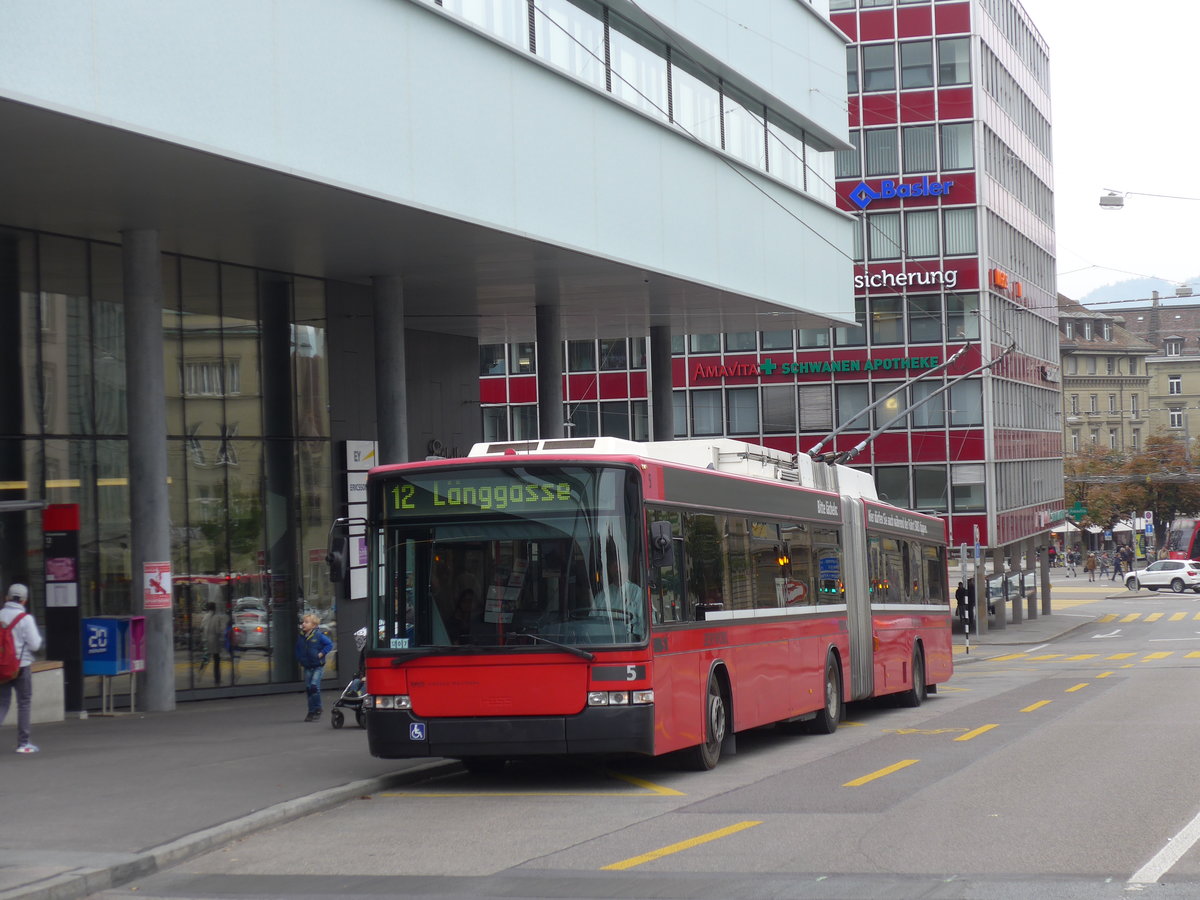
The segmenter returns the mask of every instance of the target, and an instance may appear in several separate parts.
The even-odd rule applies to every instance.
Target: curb
[[[65,873],[23,886],[0,891],[0,900],[77,900],[171,867],[202,853],[269,827],[294,820],[306,815],[336,806],[366,794],[374,793],[460,771],[462,763],[452,760],[425,763],[402,771],[349,783],[264,808],[238,818],[184,836],[133,855],[131,859],[108,866]]]

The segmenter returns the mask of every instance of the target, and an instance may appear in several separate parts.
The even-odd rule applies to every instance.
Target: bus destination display
[[[493,472],[465,472],[460,475],[415,476],[391,481],[383,485],[388,518],[462,516],[493,512],[537,516],[547,513],[579,510],[579,483],[561,479],[561,470],[546,474],[549,479],[543,480],[531,473],[525,473],[525,478],[516,478],[512,472]]]

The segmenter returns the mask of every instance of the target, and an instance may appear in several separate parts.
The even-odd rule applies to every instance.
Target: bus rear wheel
[[[912,678],[912,685],[910,689],[902,694],[900,700],[902,705],[908,707],[919,707],[925,699],[927,694],[923,658],[921,651],[918,647],[913,653],[911,668]]]
[[[827,658],[825,670],[824,697],[824,708],[808,723],[808,730],[814,734],[833,734],[837,729],[842,713],[841,673],[835,657],[831,653]]]
[[[705,738],[704,742],[689,750],[686,758],[690,768],[701,771],[710,770],[716,766],[720,758],[722,746],[728,729],[728,713],[724,696],[716,675],[710,675],[708,686],[705,714]]]

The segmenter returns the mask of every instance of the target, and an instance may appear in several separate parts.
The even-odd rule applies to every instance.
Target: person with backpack
[[[6,718],[14,689],[17,696],[17,720],[18,742],[16,752],[22,754],[38,753],[39,748],[30,741],[32,682],[31,668],[34,655],[42,646],[42,637],[32,616],[27,613],[28,589],[24,584],[14,583],[8,588],[5,605],[0,610],[0,724]]]

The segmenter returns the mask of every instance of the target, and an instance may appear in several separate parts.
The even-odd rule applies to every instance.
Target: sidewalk
[[[327,710],[338,693],[326,692],[326,714],[319,723],[304,724],[305,698],[299,693],[185,703],[172,712],[126,714],[34,726],[33,737],[43,752],[28,757],[14,754],[15,728],[0,728],[0,788],[5,816],[0,827],[0,898],[79,898],[123,883],[260,829],[435,773],[456,771],[457,762],[377,760],[368,754],[365,733],[349,722],[341,731],[330,728]],[[988,645],[1042,643],[1093,620],[1087,609],[1057,613],[971,639],[972,655],[963,655],[963,635],[954,635],[956,665],[984,656]],[[1097,600],[1117,590],[1107,585],[1084,589]],[[1059,582],[1054,578],[1055,610],[1059,608]],[[1064,607],[1093,601],[1064,601]]]
[[[106,889],[254,831],[440,771],[452,771],[457,764],[444,761],[380,760],[369,756],[365,733],[350,722],[341,730],[331,729],[327,710],[339,694],[327,691],[325,715],[319,723],[304,723],[305,699],[298,693],[186,703],[169,713],[139,713],[35,725],[32,736],[43,752],[28,757],[14,754],[15,728],[0,728],[0,794],[4,815],[0,830],[0,898],[75,898]]]

